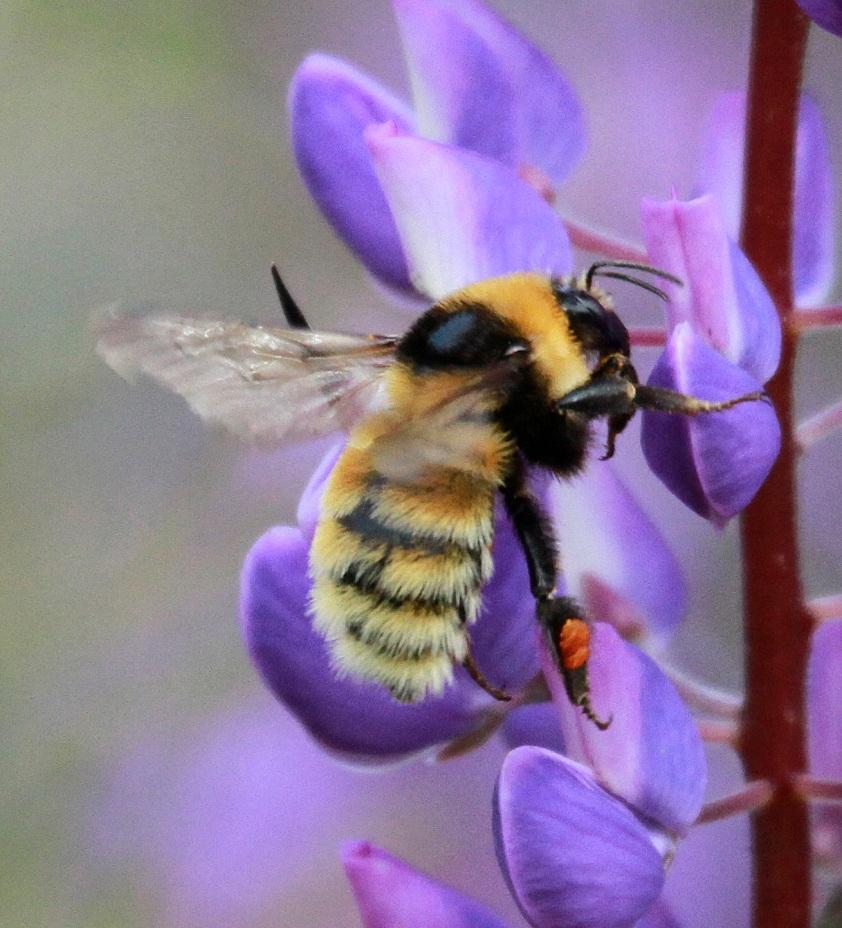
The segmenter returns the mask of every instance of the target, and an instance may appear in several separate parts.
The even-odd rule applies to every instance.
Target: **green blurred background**
[[[358,920],[335,855],[339,840],[367,836],[463,887],[519,923],[492,860],[488,807],[501,748],[492,746],[443,770],[424,766],[374,775],[349,771],[322,755],[261,689],[241,646],[236,621],[238,573],[243,554],[266,526],[293,518],[295,500],[320,452],[317,445],[258,455],[204,429],[179,401],[145,384],[130,388],[96,361],[87,322],[93,309],[110,303],[269,319],[278,316],[267,268],[276,259],[308,316],[320,327],[397,330],[407,321],[372,286],[311,205],[288,151],[284,90],[300,57],[316,48],[346,57],[398,89],[406,89],[396,30],[386,0],[284,2],[45,2],[2,0],[0,4],[0,308],[0,523],[2,527],[0,681],[3,721],[0,757],[0,923],[4,926],[352,926]],[[584,219],[636,236],[638,198],[690,188],[703,118],[718,93],[741,83],[746,67],[749,3],[510,0],[497,5],[556,57],[583,96],[592,130],[589,154],[562,195],[562,205]],[[720,536],[678,506],[642,467],[635,441],[625,440],[622,464],[687,564],[693,590],[693,621],[679,633],[675,652],[686,664],[730,685],[739,683],[738,579],[733,527]],[[827,505],[829,488],[838,496],[838,442],[827,442],[805,468],[804,514],[808,588],[822,594],[840,585],[838,509]],[[825,111],[837,157],[842,133],[842,73],[838,40],[817,31],[810,48],[808,79]],[[810,342],[801,369],[801,409],[813,410],[839,393],[838,336]],[[678,904],[705,924],[704,837],[694,860],[702,885]],[[630,320],[654,322],[652,306],[630,306]],[[729,874],[712,869],[724,892],[739,893]],[[721,783],[737,773],[726,763]]]

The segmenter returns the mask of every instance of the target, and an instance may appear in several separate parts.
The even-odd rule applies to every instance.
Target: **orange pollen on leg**
[[[559,646],[563,664],[566,669],[573,670],[577,669],[585,664],[589,658],[590,631],[588,626],[582,619],[570,619],[562,626],[559,636]]]

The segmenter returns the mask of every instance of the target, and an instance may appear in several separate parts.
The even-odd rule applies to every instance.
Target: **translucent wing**
[[[436,389],[428,403],[422,394],[412,411],[402,410],[402,415],[371,444],[372,467],[383,477],[392,482],[406,484],[421,482],[432,471],[443,468],[463,472],[495,481],[498,476],[501,447],[499,433],[493,426],[501,396],[510,385],[520,359],[508,358],[477,371],[453,377],[446,390]]]
[[[242,323],[168,316],[122,316],[111,313],[95,321],[98,352],[109,365],[128,380],[142,373],[185,398],[192,409],[204,419],[247,439],[268,444],[313,437],[349,428],[366,412],[372,400],[380,373],[391,363],[398,338],[389,336],[360,336],[318,332],[302,329],[288,330]]]

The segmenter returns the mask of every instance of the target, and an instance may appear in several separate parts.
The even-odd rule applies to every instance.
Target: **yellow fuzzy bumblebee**
[[[593,283],[597,276],[620,278],[666,298],[658,287],[625,271],[634,270],[675,280],[662,271],[629,262],[600,262],[578,278],[552,278],[538,274],[515,274],[473,284],[433,304],[402,337],[341,335],[314,332],[272,268],[289,329],[174,317],[109,317],[99,321],[99,351],[108,363],[124,376],[145,373],[183,396],[199,416],[262,443],[287,441],[345,430],[349,440],[327,484],[310,557],[314,625],[329,643],[334,670],[384,685],[399,700],[413,702],[441,692],[452,679],[454,664],[463,664],[478,684],[500,700],[509,696],[483,677],[470,654],[470,627],[478,615],[483,586],[492,574],[493,506],[500,493],[523,548],[537,613],[573,703],[601,727],[591,708],[587,680],[589,628],[576,601],[557,595],[557,552],[550,524],[527,486],[528,468],[542,468],[561,478],[574,474],[584,465],[595,419],[607,419],[607,457],[613,454],[614,441],[639,407],[689,415],[717,411],[764,396],[756,392],[719,404],[640,384],[630,360],[629,337],[608,296]]]

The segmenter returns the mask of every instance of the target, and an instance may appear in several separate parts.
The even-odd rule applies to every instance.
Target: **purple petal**
[[[795,203],[793,255],[796,301],[800,306],[816,305],[828,295],[833,280],[835,253],[835,224],[832,168],[825,124],[817,103],[807,94],[802,94],[800,105],[796,157]],[[722,95],[714,105],[705,139],[697,184],[697,191],[714,193],[720,203],[728,233],[734,239],[738,238],[742,210],[746,101],[745,91],[734,91]]]
[[[309,587],[307,557],[308,544],[298,530],[280,526],[267,532],[256,542],[246,558],[242,576],[241,609],[243,632],[251,657],[263,679],[275,696],[287,705],[316,739],[329,749],[360,757],[388,758],[411,754],[466,733],[477,723],[472,707],[476,700],[475,685],[462,677],[441,696],[413,705],[398,704],[381,686],[337,678],[331,670],[324,640],[313,630],[308,612]]]
[[[842,36],[842,0],[795,0],[804,12],[820,26],[838,36]]]
[[[341,437],[326,452],[307,484],[299,500],[296,517],[298,526],[307,542],[311,542],[319,519],[321,499],[326,483],[346,444],[346,437]]]
[[[462,21],[447,5],[423,0],[392,0],[400,30],[411,81],[419,134],[429,139],[471,149],[516,168],[519,161],[515,133],[515,96],[513,84],[501,66],[502,62],[470,24]]]
[[[580,158],[585,145],[583,110],[571,86],[553,62],[513,27],[478,0],[393,0],[408,62],[421,134],[431,139],[468,148],[519,169],[539,169],[553,185],[561,182]]]
[[[696,513],[721,526],[748,504],[764,481],[779,452],[780,429],[774,409],[768,402],[756,401],[741,404],[730,410],[691,417],[651,412],[643,413],[642,446],[650,467],[672,492]],[[746,372],[730,363],[694,334],[687,323],[682,323],[673,332],[649,379],[650,385],[672,389],[712,401],[726,400],[760,389],[760,385]]]
[[[651,907],[661,890],[665,878],[661,857],[646,829],[625,805],[598,786],[586,769],[544,748],[518,747],[504,759],[495,794],[495,836],[498,859],[515,898],[528,921],[536,928],[629,928]]]
[[[504,923],[490,911],[454,889],[418,871],[402,860],[366,842],[360,841],[347,844],[343,849],[343,863],[361,915],[363,928],[505,928]]]
[[[666,305],[670,332],[681,322],[688,322],[697,333],[727,358],[750,373],[763,384],[776,370],[780,354],[780,323],[773,303],[755,271],[738,247],[729,240],[721,213],[714,197],[708,195],[688,202],[644,200],[641,208],[643,232],[648,254],[653,264],[676,275],[684,281],[684,287],[666,283],[671,302]]]
[[[416,288],[436,299],[473,282],[518,271],[535,271],[561,274],[570,272],[572,260],[569,240],[561,219],[547,203],[511,170],[476,153],[400,134],[393,124],[369,129],[366,135],[377,173],[395,218]]]
[[[659,899],[651,909],[646,914],[636,926],[636,928],[679,928],[678,923],[663,901]]]
[[[551,701],[524,705],[508,713],[504,722],[502,733],[506,744],[511,748],[527,745],[546,748],[557,753],[565,753],[564,740],[557,709]]]
[[[363,135],[366,126],[389,120],[410,132],[414,121],[411,111],[375,82],[344,62],[321,54],[314,54],[305,59],[294,76],[289,94],[292,143],[299,170],[314,200],[339,235],[372,273],[391,287],[403,292],[411,289],[406,263],[395,224],[373,169]]]
[[[672,685],[653,660],[620,638],[614,629],[602,622],[593,626],[589,678],[593,706],[598,717],[612,720],[607,730],[601,731],[569,702],[562,682],[549,657],[545,652],[545,672],[560,714],[568,756],[589,766],[600,783],[613,794],[620,797],[642,815],[672,833],[683,834],[696,819],[701,809],[706,782],[706,762],[700,737],[694,720]]]
[[[539,665],[535,634],[535,603],[530,591],[529,577],[521,547],[513,528],[501,505],[498,505],[495,520],[495,536],[492,552],[494,563],[494,574],[482,591],[483,606],[476,623],[471,630],[471,648],[478,665],[490,681],[512,693],[517,691],[537,674]]]
[[[808,671],[808,700],[810,772],[813,776],[823,779],[842,780],[842,656],[842,619],[824,621],[814,632]],[[842,860],[842,806],[823,805],[816,808],[815,830],[814,835],[816,845],[823,857]]]
[[[556,482],[552,488],[549,509],[555,524],[566,581],[572,593],[581,600],[591,618],[609,622],[625,635],[635,635],[651,628],[660,638],[668,635],[683,618],[687,604],[686,582],[679,563],[656,526],[641,508],[608,462],[592,461],[584,474],[574,482]]]
[[[801,98],[797,141],[793,252],[794,286],[798,306],[819,305],[830,293],[835,276],[834,267],[838,257],[836,242],[836,217],[833,173],[827,131],[819,105],[810,95],[803,94]]]
[[[745,91],[740,90],[723,93],[716,101],[709,116],[703,144],[696,186],[696,195],[713,194],[718,202],[728,235],[735,240],[739,238],[742,210],[743,171],[746,115],[745,106]]]

